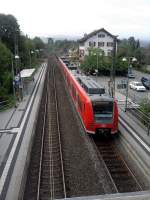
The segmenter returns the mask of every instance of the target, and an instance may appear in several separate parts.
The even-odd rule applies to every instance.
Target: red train
[[[105,91],[103,87],[101,87],[93,80],[87,76],[83,76],[78,73],[74,71],[69,70],[64,62],[60,59],[59,58],[61,68],[67,85],[69,89],[70,94],[72,98],[76,108],[80,116],[84,126],[87,132],[91,134],[99,133],[108,134],[116,134],[118,131],[118,110],[116,101],[111,97],[105,95]]]

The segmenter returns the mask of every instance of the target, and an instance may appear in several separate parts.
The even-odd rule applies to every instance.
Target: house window
[[[107,46],[109,47],[113,47],[113,42],[107,42]]]
[[[98,42],[98,47],[104,47],[104,42]]]
[[[104,38],[105,36],[105,34],[98,34],[99,39],[100,38]]]
[[[95,47],[96,46],[96,42],[91,42],[90,40],[89,45],[89,47]]]
[[[79,53],[80,57],[84,56],[84,52],[85,54],[84,50],[79,50]]]
[[[112,50],[108,50],[107,55],[108,56],[112,56],[113,51]]]

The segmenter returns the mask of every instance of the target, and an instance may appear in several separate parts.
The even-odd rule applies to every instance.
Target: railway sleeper
[[[53,165],[49,166],[45,167],[47,166],[43,167],[42,168],[44,172],[45,173],[50,174],[48,172],[50,171],[48,170],[53,170],[53,174],[56,170],[57,173],[61,171],[61,168],[60,167],[54,168],[53,169]]]
[[[119,181],[120,182],[128,182],[129,181],[134,182],[134,181],[131,177],[127,175],[126,177],[126,175],[116,174],[112,174],[112,178]]]
[[[128,183],[130,182],[123,183],[125,182],[121,183],[123,182],[119,182],[117,183],[116,184],[116,185],[119,191],[122,192],[120,191],[124,192],[128,192],[139,191],[139,187],[134,183]]]
[[[61,161],[59,157],[57,160],[55,160],[51,158],[51,161],[50,159],[44,160],[44,161],[42,165],[44,167],[46,167],[51,166],[49,167],[56,166],[57,168],[58,164],[59,163],[61,163],[59,162]],[[59,165],[60,165],[61,164],[59,164]]]
[[[52,149],[45,151],[45,152],[43,156],[45,158],[50,157],[50,155],[56,154],[54,155],[58,157],[59,155],[60,157],[60,153],[59,149]]]
[[[42,193],[47,194],[49,195],[51,192],[52,189],[54,193],[55,192],[60,192],[61,191],[62,192],[63,191],[63,187],[59,187],[57,186],[56,188],[54,184],[49,185],[45,184],[43,185],[42,185],[40,189]]]
[[[108,159],[106,160],[104,160],[108,167],[109,166],[113,166],[116,167],[114,166],[118,167],[119,165],[119,167],[124,166],[124,163],[120,160],[113,160],[113,161]]]
[[[55,180],[55,178],[59,179],[57,178],[62,178],[62,177],[61,173],[57,171],[58,172],[55,172],[51,173],[53,172],[49,173],[49,175],[52,174],[52,176]],[[47,173],[45,173],[42,175],[42,179],[45,180],[46,179],[48,180],[52,177],[49,177]]]
[[[110,168],[109,166],[109,171],[110,169],[111,173],[115,174],[116,173],[120,175],[120,174],[129,175],[129,171],[128,173],[126,169],[116,168]]]

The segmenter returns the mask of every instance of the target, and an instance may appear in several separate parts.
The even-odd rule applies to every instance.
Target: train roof
[[[106,94],[105,92],[105,88],[102,86],[101,86],[94,80],[88,76],[82,75],[79,73],[77,73],[77,70],[72,70],[71,72],[76,79],[88,95],[91,100],[92,101],[94,102],[99,101],[103,102],[107,101],[107,102],[111,101],[110,102],[114,101],[114,99]]]
[[[80,84],[88,94],[89,95],[100,95],[105,94],[105,89],[104,87],[99,85],[99,84],[89,77],[87,76],[78,76],[77,79]]]

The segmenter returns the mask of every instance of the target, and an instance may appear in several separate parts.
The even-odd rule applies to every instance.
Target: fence
[[[12,107],[12,102],[8,101],[10,100],[4,100],[6,101],[1,101],[0,104],[0,111],[2,111],[10,107],[11,105]]]
[[[144,124],[144,125],[147,129],[147,133],[149,136],[150,132],[150,116],[145,114],[140,108],[136,108],[131,106],[129,106],[128,109],[131,113],[133,113],[134,116],[143,124]]]

